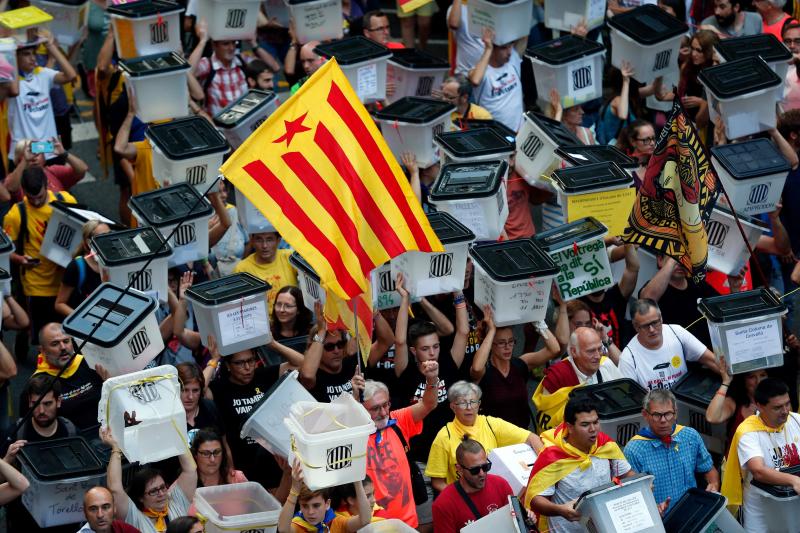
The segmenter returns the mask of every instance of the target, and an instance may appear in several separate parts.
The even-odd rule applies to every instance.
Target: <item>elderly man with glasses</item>
[[[459,476],[457,480],[446,488],[433,504],[433,522],[436,533],[456,533],[468,524],[479,519],[508,504],[508,497],[514,494],[508,482],[501,477],[488,473],[493,463],[487,459],[487,453],[481,443],[475,440],[465,437],[456,449],[456,469]]]
[[[619,362],[619,369],[625,377],[633,379],[646,389],[670,389],[682,376],[688,372],[687,361],[698,362],[711,369],[718,371],[715,355],[703,343],[681,326],[674,324],[664,324],[658,304],[651,299],[639,299],[632,305],[632,323],[637,334],[622,351]]]
[[[498,418],[478,414],[482,392],[477,384],[459,380],[448,389],[448,396],[455,418],[439,431],[431,447],[425,474],[430,477],[433,488],[440,493],[447,485],[456,481],[458,473],[457,464],[457,448],[466,436],[481,443],[488,453],[491,449],[517,444],[526,443],[538,452],[544,445],[538,435]]]
[[[656,389],[648,392],[643,402],[642,415],[647,423],[631,441],[624,447],[624,454],[633,469],[638,472],[646,472],[654,475],[654,493],[657,502],[666,502],[667,507],[681,498],[687,490],[697,486],[695,473],[703,474],[708,491],[720,491],[720,477],[699,433],[694,428],[681,426],[676,423],[678,409],[674,395],[668,390]]]

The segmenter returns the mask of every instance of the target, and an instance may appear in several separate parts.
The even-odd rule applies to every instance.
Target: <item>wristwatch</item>
[[[324,345],[325,335],[321,335],[318,333],[317,333],[313,336],[312,340],[313,342],[317,342]]]

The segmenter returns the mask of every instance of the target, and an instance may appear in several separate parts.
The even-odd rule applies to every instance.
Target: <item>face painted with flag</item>
[[[443,250],[405,176],[374,123],[333,58],[322,67],[286,102],[261,125],[224,164],[221,171],[266,217],[281,235],[316,271],[327,294],[347,302],[360,295],[366,294],[354,308],[371,330],[371,298],[368,293],[370,270],[407,251],[437,252]],[[326,316],[337,322],[333,303],[326,306]],[[352,331],[353,322],[344,321]]]
[[[676,98],[671,114],[664,127],[650,160],[623,237],[624,242],[639,244],[674,258],[691,276],[696,283],[705,277],[708,247],[707,236],[705,228],[720,190],[719,181],[696,131],[680,103]]]

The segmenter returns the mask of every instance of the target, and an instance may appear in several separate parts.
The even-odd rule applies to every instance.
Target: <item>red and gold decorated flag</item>
[[[363,106],[335,60],[331,59],[310,78],[293,97],[279,107],[242,145],[223,166],[221,171],[267,218],[281,235],[316,271],[327,294],[334,294],[346,301],[369,291],[369,275],[371,270],[406,251],[438,252],[443,250],[406,178],[369,114]]]
[[[366,366],[372,343],[373,317],[371,290],[346,301],[333,294],[327,293],[324,311],[324,316],[331,330],[347,330],[353,338],[358,338],[358,348],[365,366]]]

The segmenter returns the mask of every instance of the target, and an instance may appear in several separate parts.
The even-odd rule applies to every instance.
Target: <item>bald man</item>
[[[113,495],[106,487],[98,486],[90,489],[85,493],[83,502],[84,506],[84,512],[87,522],[77,533],[141,533],[139,529],[129,525],[120,520],[115,520],[115,509]]]
[[[314,49],[321,43],[318,41],[310,41],[300,47],[299,56],[300,62],[306,75],[291,87],[290,92],[293,96],[308,79],[315,72],[325,63],[325,59],[314,52]]]

